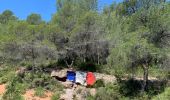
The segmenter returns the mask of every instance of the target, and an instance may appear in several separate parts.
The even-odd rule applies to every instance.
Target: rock
[[[61,82],[62,86],[63,84],[65,88],[72,88],[73,87],[73,83],[69,81],[65,81],[67,82]]]
[[[104,81],[105,84],[112,83],[116,82],[116,77],[112,75],[108,75],[97,73],[95,73],[96,80],[100,80],[100,79]]]
[[[60,95],[60,100],[86,100],[87,96],[91,95],[94,96],[96,95],[96,89],[94,88],[87,88],[83,86],[79,85],[75,85],[75,83],[73,88],[70,88],[64,89],[64,94]]]
[[[74,93],[73,89],[65,89],[64,92],[65,90],[65,94],[63,94],[60,96],[60,100],[73,100],[73,93]]]
[[[26,69],[27,68],[21,67],[16,71],[16,74],[21,75],[23,75],[25,73]]]
[[[95,88],[91,88],[93,89],[89,89],[91,90],[89,91],[91,96],[95,96],[96,94],[96,89]]]
[[[74,93],[76,100],[86,100],[86,99],[88,95],[88,93],[90,93],[89,89],[90,91],[90,88],[87,88],[83,86],[78,85],[80,86],[76,86],[78,87],[74,90]]]
[[[62,69],[64,70],[53,70],[51,73],[51,77],[57,77],[62,78],[67,76],[67,71],[69,70],[66,69]]]

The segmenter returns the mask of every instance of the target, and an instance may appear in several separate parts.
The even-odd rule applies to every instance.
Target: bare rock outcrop
[[[105,84],[109,83],[113,83],[116,82],[116,77],[112,75],[101,74],[99,73],[95,73],[96,80],[103,80]]]
[[[62,78],[67,76],[67,73],[68,69],[63,69],[61,70],[53,70],[51,73],[51,77],[57,77]]]

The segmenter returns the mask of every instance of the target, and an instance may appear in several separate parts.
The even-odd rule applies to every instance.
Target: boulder
[[[60,96],[60,100],[73,100],[73,93],[74,93],[73,89],[64,89],[65,94],[61,94]]]
[[[26,72],[27,69],[24,67],[20,67],[16,72],[16,74],[23,77],[25,72]]]
[[[51,73],[51,77],[57,77],[62,78],[67,76],[67,71],[69,70],[66,69],[62,69],[64,70],[53,70]]]
[[[62,85],[66,88],[72,88],[73,87],[73,83],[69,81],[65,81],[67,82],[61,82]]]
[[[90,95],[93,96],[95,96],[97,92],[95,88],[93,88],[88,91],[90,91]]]
[[[95,73],[96,80],[103,80],[105,84],[112,83],[116,82],[116,77],[112,75],[101,74],[99,73]]]

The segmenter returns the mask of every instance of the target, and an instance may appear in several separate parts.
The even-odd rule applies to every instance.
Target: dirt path
[[[26,91],[26,93],[22,96],[26,99],[24,100],[51,100],[51,98],[53,94],[54,93],[47,91],[46,93],[45,91],[45,96],[43,98],[35,96],[34,95],[35,91],[33,89],[31,90]],[[4,94],[6,90],[6,88],[5,90],[6,84],[2,84],[1,86],[0,84],[0,96]]]
[[[24,100],[51,100],[51,98],[53,94],[54,93],[47,91],[46,93],[45,91],[45,96],[43,98],[35,96],[34,93],[35,95],[35,91],[33,89],[26,91],[26,93],[22,96],[26,99]]]
[[[0,87],[0,95],[4,94],[5,92],[5,90],[6,84],[1,84]]]

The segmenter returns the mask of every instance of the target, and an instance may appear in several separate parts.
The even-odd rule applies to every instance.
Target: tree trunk
[[[33,69],[35,72],[35,59],[34,46],[34,41],[32,39],[32,46],[31,50],[32,56],[32,61]]]
[[[131,78],[133,78],[134,80],[135,76],[135,69],[133,65],[132,67],[132,73]]]
[[[97,57],[98,55],[97,59],[98,61],[97,60],[98,66],[100,64],[100,60],[99,49],[99,45],[97,48]]]
[[[100,62],[100,58],[98,53],[98,62],[97,62],[99,66]]]
[[[83,62],[86,63],[86,59],[87,58],[83,57]]]
[[[87,53],[87,43],[85,41],[85,48],[84,59],[84,63],[86,63]]]
[[[143,66],[142,66],[144,71],[143,78],[142,93],[143,92],[147,89],[148,76],[148,70],[149,66],[147,64],[143,64]]]

